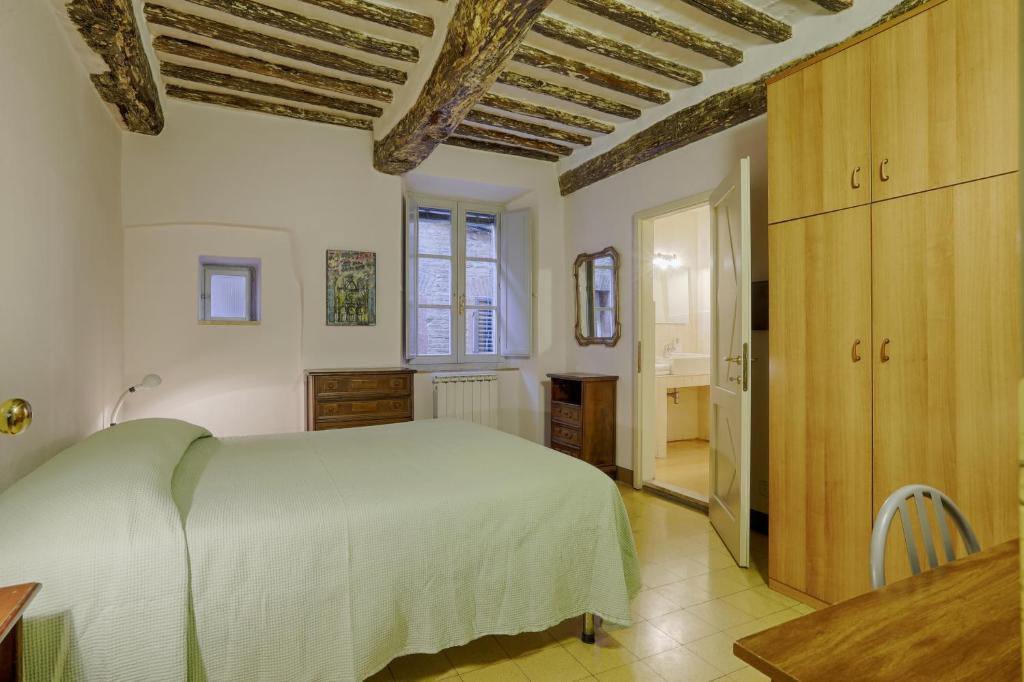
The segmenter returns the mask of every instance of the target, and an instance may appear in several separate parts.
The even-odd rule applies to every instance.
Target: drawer
[[[346,398],[356,398],[364,396],[405,396],[411,394],[411,376],[407,374],[362,374],[354,375],[316,376],[314,386],[317,399]]]
[[[577,448],[568,446],[554,442],[551,445],[551,449],[578,459],[581,457],[581,451]]]
[[[411,421],[411,418],[393,418],[385,419],[360,421],[320,421],[315,426],[315,431],[339,430],[343,429],[400,423]]]
[[[343,421],[352,420],[378,420],[407,417],[411,418],[411,400],[407,398],[395,399],[361,400],[325,402],[317,402],[316,413],[317,420]]]
[[[577,428],[571,427],[556,423],[552,423],[551,428],[551,438],[553,442],[558,442],[565,445],[580,446],[581,442],[581,431]]]
[[[581,422],[580,419],[581,410],[580,406],[569,403],[557,402],[552,402],[551,407],[552,420],[575,426],[579,426]]]

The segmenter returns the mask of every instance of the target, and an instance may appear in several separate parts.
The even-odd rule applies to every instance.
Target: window
[[[497,362],[501,360],[500,325],[503,313],[499,302],[501,267],[500,257],[501,207],[417,197],[409,201],[407,236],[407,355],[412,362],[433,364]]]
[[[200,257],[200,298],[198,308],[198,317],[201,322],[224,323],[251,323],[260,321],[260,259],[250,259],[208,257]]]

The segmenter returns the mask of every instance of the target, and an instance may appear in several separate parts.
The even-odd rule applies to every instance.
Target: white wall
[[[122,334],[120,176],[121,133],[98,97],[50,3],[33,0],[4,0],[0,8],[0,214],[0,401],[16,396],[30,400],[36,416],[31,429],[16,437],[0,436],[0,491],[63,448],[99,428],[120,387]]]
[[[616,374],[620,377],[617,411],[617,465],[633,470],[633,401],[636,336],[634,330],[634,247],[633,222],[636,213],[712,190],[727,176],[739,158],[750,155],[752,162],[753,259],[752,276],[754,281],[767,279],[767,118],[762,116],[587,187],[567,197],[565,203],[567,249],[570,254],[595,251],[610,245],[616,247],[622,256],[622,339],[614,349],[601,346],[581,347],[571,343],[568,351],[569,365],[575,370]],[[758,498],[759,480],[767,478],[767,431],[763,428],[767,401],[767,384],[755,385],[755,423],[760,424],[754,431],[754,507],[767,511],[766,500]],[[758,378],[758,369],[767,366],[767,333],[756,332],[752,355],[763,360],[755,365],[754,379]]]
[[[128,235],[126,259],[126,371],[131,378],[156,370],[166,381],[158,390],[134,396],[123,418],[158,415],[192,419],[222,435],[303,429],[301,383],[302,369],[396,366],[402,362],[402,179],[373,171],[371,137],[364,132],[171,101],[166,131],[159,138],[127,137],[124,149],[124,219]],[[530,208],[534,213],[537,244],[537,350],[534,358],[510,363],[520,371],[501,373],[502,428],[539,441],[544,439],[544,372],[564,370],[568,328],[554,328],[553,318],[564,324],[566,288],[554,273],[564,274],[565,247],[562,202],[553,165],[442,146],[407,181],[413,189],[460,198],[507,202],[510,208]],[[264,254],[284,292],[265,269],[263,321],[253,328],[200,327],[194,319],[198,255],[253,257]],[[371,328],[325,326],[325,250],[331,248],[376,251],[378,271],[377,325]],[[431,374],[416,376],[416,418],[432,416]],[[266,297],[271,292],[282,297],[275,313]],[[157,301],[178,313],[162,317]]]

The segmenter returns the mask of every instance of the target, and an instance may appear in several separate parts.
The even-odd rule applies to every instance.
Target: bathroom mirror
[[[576,302],[576,320],[575,333],[578,344],[583,346],[599,344],[611,347],[616,346],[621,334],[621,325],[619,315],[619,254],[612,246],[599,252],[580,254],[576,259],[574,267]]]

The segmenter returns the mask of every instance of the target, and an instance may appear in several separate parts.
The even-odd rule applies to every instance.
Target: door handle
[[[859,347],[861,343],[861,339],[856,339],[853,343],[851,354],[853,363],[861,362],[862,358],[859,352]]]
[[[887,158],[881,162],[880,167],[880,178],[882,182],[886,182],[890,180],[890,177],[887,172],[887,167],[889,163],[889,159]]]
[[[861,166],[857,166],[853,171],[851,177],[851,184],[853,189],[857,189],[861,188],[861,183],[859,179],[859,175],[861,171]]]
[[[723,358],[723,361],[728,362],[727,363],[739,365],[742,364],[743,360],[741,355],[737,355],[733,356],[730,356]]]
[[[881,362],[885,363],[890,361],[891,357],[888,353],[888,347],[891,343],[891,340],[888,338],[884,338],[881,345],[881,351],[880,356]]]

